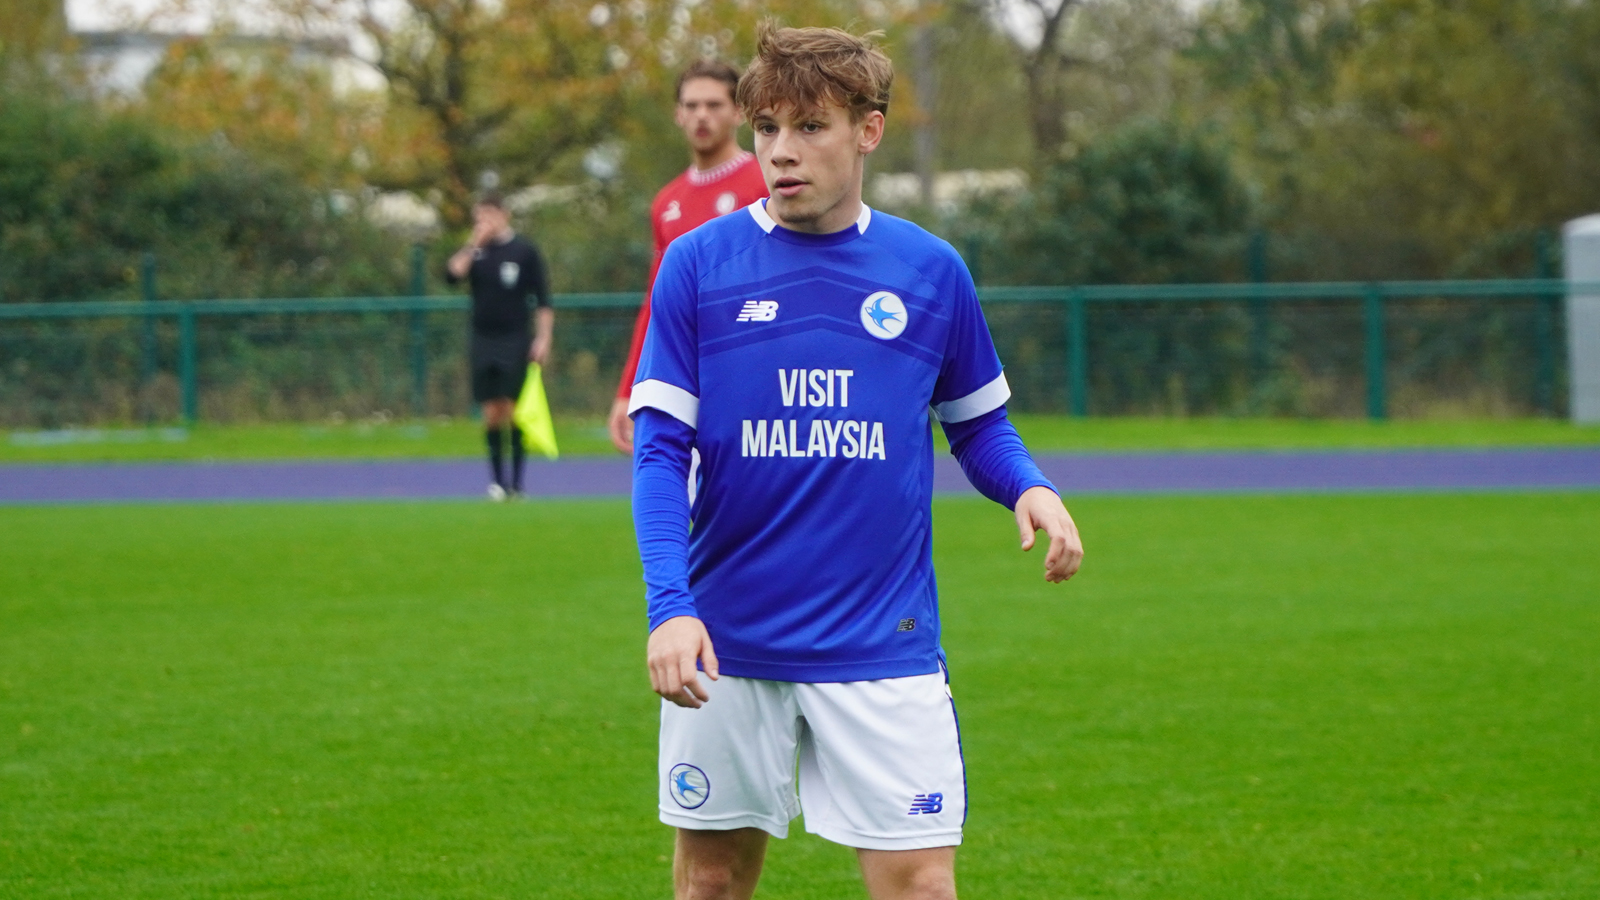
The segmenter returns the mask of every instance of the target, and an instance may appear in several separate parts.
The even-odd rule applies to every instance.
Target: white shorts
[[[755,827],[783,839],[790,821],[804,809],[806,831],[853,848],[896,850],[960,845],[966,810],[965,773],[954,706],[943,673],[869,681],[805,684],[724,676],[715,683],[702,676],[711,699],[698,711],[662,701],[660,748],[660,820],[685,829],[720,830]]]

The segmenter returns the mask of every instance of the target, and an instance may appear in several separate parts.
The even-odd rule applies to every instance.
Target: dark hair
[[[675,98],[680,100],[683,87],[688,81],[699,78],[708,78],[720,81],[727,85],[731,97],[735,95],[740,77],[738,72],[733,66],[721,61],[707,58],[698,60],[679,73],[675,87]]]
[[[490,207],[504,211],[505,207],[504,198],[502,194],[497,190],[490,189],[482,192],[473,205]]]
[[[815,110],[830,102],[846,107],[853,122],[858,122],[871,110],[887,113],[893,77],[892,63],[874,41],[882,36],[878,31],[859,37],[835,28],[785,28],[768,19],[759,25],[756,55],[740,79],[735,98],[746,117],[752,119],[760,110],[790,106],[803,111]]]

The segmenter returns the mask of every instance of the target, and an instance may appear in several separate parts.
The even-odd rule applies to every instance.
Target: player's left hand
[[[1021,550],[1028,551],[1033,548],[1037,531],[1044,530],[1051,541],[1045,559],[1045,579],[1053,583],[1060,583],[1072,577],[1079,569],[1084,553],[1080,536],[1072,518],[1055,492],[1043,486],[1035,486],[1025,491],[1018,499],[1014,507],[1015,515],[1021,537]]]
[[[550,346],[550,342],[541,337],[535,339],[530,346],[529,353],[529,361],[538,365],[544,366],[548,357]]]

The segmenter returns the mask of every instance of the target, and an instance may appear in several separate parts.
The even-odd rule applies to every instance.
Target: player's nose
[[[768,143],[769,157],[773,164],[793,163],[798,161],[796,150],[796,143],[791,132],[787,129],[780,128],[770,139]]]

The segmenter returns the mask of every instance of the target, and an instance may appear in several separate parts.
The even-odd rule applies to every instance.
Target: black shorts
[[[530,337],[522,334],[483,334],[473,331],[470,342],[470,377],[473,400],[480,403],[501,399],[516,399],[520,394],[527,374]]]

